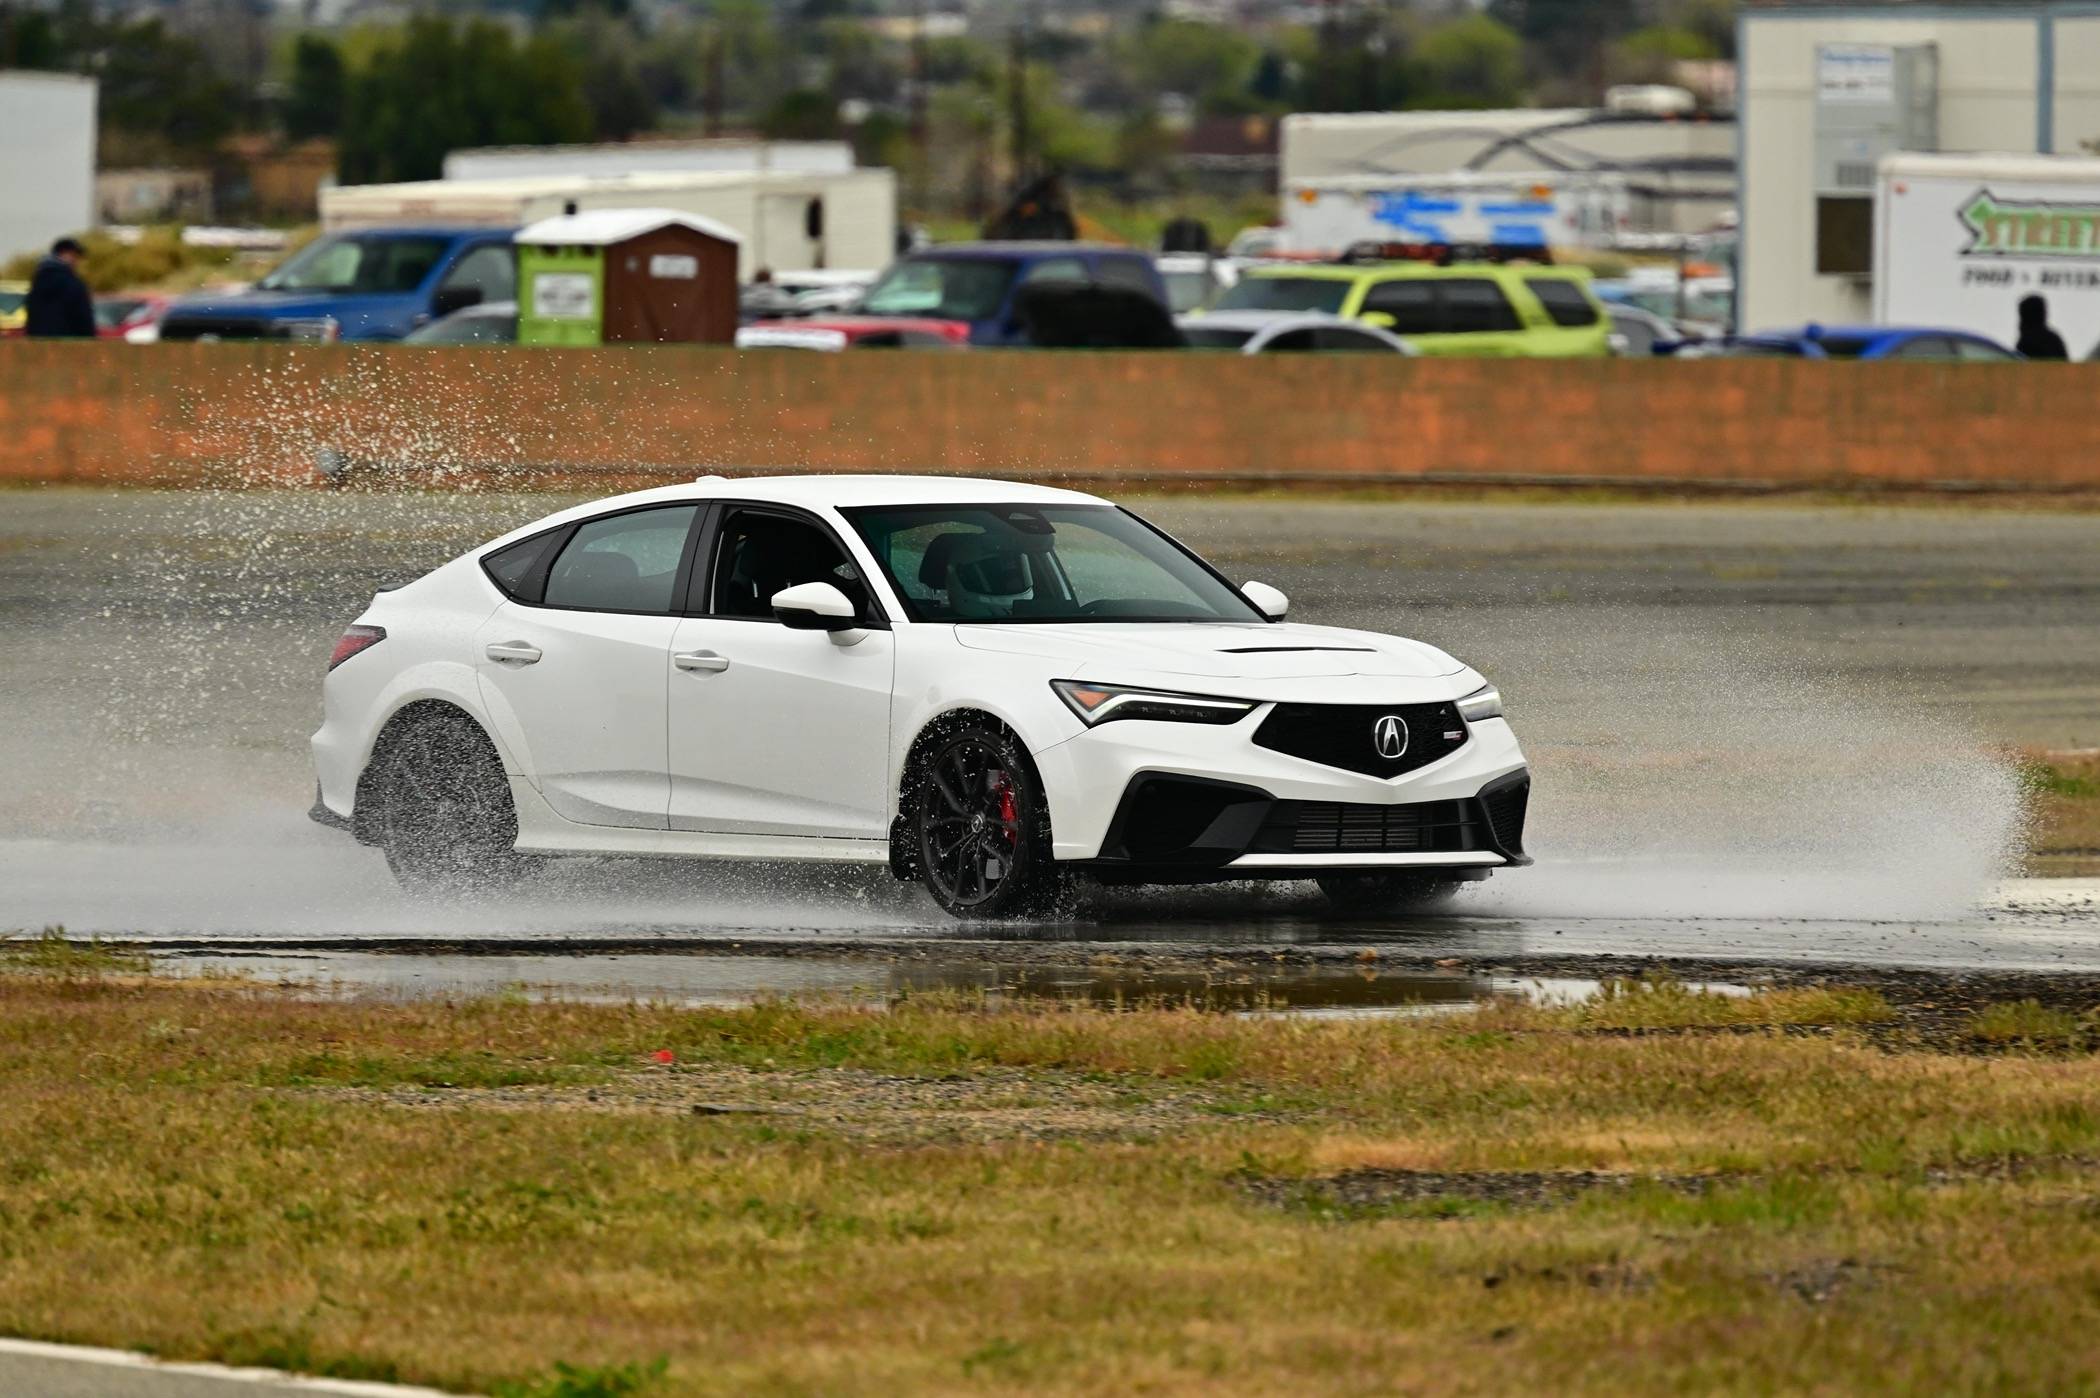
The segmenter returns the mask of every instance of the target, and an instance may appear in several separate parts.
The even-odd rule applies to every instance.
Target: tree
[[[337,134],[348,85],[342,51],[327,38],[317,35],[300,35],[294,47],[291,78],[283,109],[283,123],[287,137],[294,141]]]
[[[11,68],[42,70],[60,69],[66,66],[66,57],[58,28],[50,15],[42,10],[11,4],[0,4],[0,69]]]
[[[602,138],[623,139],[657,124],[657,104],[642,74],[642,46],[632,27],[603,9],[589,8],[575,18],[547,24],[541,37],[570,53],[581,70],[584,95],[591,110],[594,128]]]
[[[1656,25],[1635,31],[1612,45],[1608,58],[1608,71],[1612,81],[1631,83],[1665,83],[1674,81],[1676,64],[1683,61],[1709,60],[1718,56],[1718,52],[1707,37],[1696,31],[1679,27]]]
[[[1428,108],[1492,108],[1516,105],[1522,96],[1523,80],[1522,41],[1512,29],[1483,13],[1447,21],[1429,30],[1413,48],[1412,61],[1420,86],[1410,105]]]
[[[169,32],[158,18],[119,24],[109,32],[95,67],[99,81],[99,117],[102,125],[138,137],[149,136],[172,155],[188,158],[205,157],[235,126],[242,96],[237,86],[213,73],[199,44]]]
[[[819,89],[798,89],[782,94],[761,117],[761,129],[768,138],[796,140],[821,140],[837,138],[840,130],[837,99],[827,91]]]
[[[520,46],[502,26],[480,19],[461,26],[433,15],[411,18],[396,42],[376,52],[365,70],[351,84],[341,129],[340,166],[345,183],[425,179],[440,176],[444,157],[451,150],[485,145],[570,143],[590,140],[596,133],[581,70],[574,57],[546,37],[537,37]]]

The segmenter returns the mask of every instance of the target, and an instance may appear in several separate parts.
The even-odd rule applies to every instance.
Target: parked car
[[[1238,586],[1160,529],[1106,500],[1067,490],[952,477],[810,476],[729,481],[714,477],[575,506],[518,529],[374,599],[337,642],[323,686],[324,720],[312,743],[319,788],[312,816],[380,849],[405,888],[442,892],[507,886],[533,855],[588,854],[845,862],[887,867],[958,917],[1018,917],[1052,908],[1071,875],[1128,883],[1310,878],[1344,909],[1418,909],[1495,870],[1521,865],[1529,772],[1496,690],[1476,671],[1429,644],[1366,631],[1285,622],[1285,595],[1254,581]]]
[[[1166,288],[1169,310],[1178,316],[1212,307],[1223,292],[1238,281],[1238,265],[1228,258],[1196,253],[1162,253],[1153,258]]]
[[[516,299],[516,265],[510,230],[486,228],[375,228],[328,234],[311,243],[242,294],[185,297],[170,308],[161,323],[162,340],[289,338],[293,339],[400,340],[419,327],[469,306]]]
[[[1014,347],[1030,343],[1020,303],[1022,289],[1046,284],[1095,285],[1141,291],[1165,306],[1168,292],[1149,255],[1133,249],[1075,242],[988,242],[938,246],[906,255],[883,273],[860,302],[864,314],[961,321],[968,325],[971,344]]]
[[[1677,338],[1711,338],[1725,335],[1732,321],[1735,292],[1733,278],[1712,276],[1686,278],[1681,294],[1674,268],[1665,275],[1639,275],[1593,282],[1593,290],[1606,305],[1619,304],[1636,307],[1673,324],[1679,331]]]
[[[27,319],[26,300],[29,287],[28,281],[0,281],[0,336],[16,336],[24,333]]]
[[[787,318],[817,314],[845,313],[854,311],[877,275],[873,270],[817,269],[766,274],[766,280],[751,282],[740,291],[740,314],[746,321]]]
[[[2006,362],[2023,360],[2023,356],[1989,338],[1964,331],[1925,327],[1828,327],[1812,324],[1797,331],[1770,331],[1685,346],[1677,351],[1679,357],[1775,357],[1854,360],[1916,360],[1962,362]]]
[[[962,348],[968,345],[968,325],[963,322],[900,317],[834,316],[763,322],[738,328],[735,343],[739,349],[771,349],[778,348],[832,352],[855,348]]]
[[[1247,354],[1278,352],[1367,352],[1412,355],[1417,352],[1403,339],[1382,328],[1343,317],[1306,312],[1220,311],[1180,317],[1176,323],[1190,348],[1234,350]]]
[[[1365,265],[1307,264],[1252,267],[1218,301],[1218,310],[1322,312],[1361,320],[1397,334],[1426,356],[1602,357],[1610,353],[1608,323],[1584,269],[1533,265],[1403,262]]]
[[[793,348],[831,350],[875,348],[966,348],[969,344],[969,326],[966,322],[910,317],[860,315],[810,316],[790,321],[742,327],[736,341],[739,348]]]
[[[143,291],[121,293],[95,298],[94,308],[98,338],[126,340],[135,343],[148,343],[158,338],[159,323],[176,298],[166,293]]]
[[[488,344],[513,344],[517,341],[519,309],[516,301],[500,300],[467,307],[418,328],[405,337],[405,343],[431,345]]]
[[[1607,301],[1603,305],[1610,325],[1610,343],[1613,354],[1624,357],[1648,357],[1660,352],[1668,352],[1697,337],[1690,335],[1666,319],[1630,303]]]

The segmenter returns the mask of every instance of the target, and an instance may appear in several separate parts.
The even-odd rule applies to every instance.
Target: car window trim
[[[484,575],[508,603],[552,611],[616,615],[680,617],[688,614],[674,607],[663,611],[553,605],[543,601],[550,570],[582,527],[601,521],[653,510],[684,508],[695,509],[682,550],[672,592],[674,602],[687,596],[698,540],[710,514],[707,500],[668,500],[640,504],[574,520],[483,551],[476,559]],[[507,591],[489,570],[488,560],[496,554],[533,540],[559,535],[554,544],[535,565],[528,579],[537,600]]]
[[[724,524],[729,516],[741,509],[814,525],[830,539],[843,557],[861,573],[869,614],[855,620],[862,630],[892,630],[886,606],[877,593],[865,561],[859,557],[825,518],[811,510],[776,502],[723,497],[712,502],[706,516],[704,548],[694,550],[693,566],[684,595],[687,609],[682,616],[718,621],[782,625],[777,618],[724,615],[713,610],[713,576]]]

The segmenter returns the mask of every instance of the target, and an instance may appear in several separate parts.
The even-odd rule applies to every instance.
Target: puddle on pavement
[[[1596,992],[1597,981],[1572,978],[1525,978],[1465,973],[1390,972],[1372,966],[1260,968],[1232,964],[1208,968],[1148,968],[1114,964],[1054,966],[920,960],[888,962],[818,957],[650,955],[411,955],[344,952],[285,952],[232,955],[194,954],[162,957],[160,966],[176,975],[237,975],[264,983],[288,983],[318,994],[430,999],[505,995],[618,1003],[642,1000],[694,1006],[737,1006],[776,996],[814,996],[877,1008],[927,992],[980,992],[997,999],[1069,1002],[1110,1009],[1154,1005],[1191,1006],[1217,1012],[1314,1016],[1421,1015],[1450,1012],[1496,997],[1517,997],[1544,1004],[1571,1004]],[[1748,993],[1742,986],[1703,985],[1719,993]]]

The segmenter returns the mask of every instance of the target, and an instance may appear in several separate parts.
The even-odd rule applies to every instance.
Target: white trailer
[[[19,253],[42,251],[58,237],[94,227],[97,84],[93,78],[13,70],[0,72],[0,261]]]
[[[1284,248],[1301,253],[1339,253],[1361,242],[1455,244],[1495,247],[1611,247],[1628,225],[1630,199],[1623,176],[1590,172],[1498,172],[1427,175],[1369,175],[1317,177],[1289,182],[1284,191]]]
[[[2100,342],[2100,159],[2028,155],[1948,155],[1901,153],[1885,157],[1879,165],[1874,226],[1873,316],[1879,324],[1957,328],[2011,345],[2018,333],[2017,303],[2035,293],[2047,299],[2049,319],[2075,358],[2088,358]]]
[[[450,152],[443,161],[443,176],[449,180],[508,178],[550,175],[604,176],[721,171],[787,171],[823,174],[845,173],[855,168],[851,144],[844,141],[797,141],[738,138],[715,138],[692,140],[651,140],[597,144],[474,148]]]
[[[887,169],[859,169],[833,174],[746,171],[645,174],[604,177],[554,175],[484,180],[442,180],[383,185],[347,186],[321,190],[320,207],[324,229],[412,224],[518,227],[567,212],[640,207],[672,210],[723,223],[742,237],[739,278],[749,282],[759,270],[797,272],[818,269],[881,269],[894,258],[896,223],[895,173]]]

